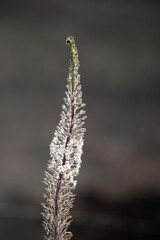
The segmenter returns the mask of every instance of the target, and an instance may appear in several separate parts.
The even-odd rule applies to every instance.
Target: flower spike
[[[84,133],[86,129],[82,127],[86,118],[84,115],[86,111],[80,109],[86,105],[82,101],[82,93],[80,80],[80,76],[78,73],[79,66],[78,53],[73,35],[66,38],[66,43],[70,49],[70,60],[69,73],[67,78],[67,82],[64,103],[62,106],[61,118],[56,130],[55,131],[53,139],[50,145],[50,159],[48,162],[48,168],[45,172],[44,180],[46,192],[44,195],[45,203],[42,204],[43,210],[43,223],[45,231],[45,240],[68,240],[72,237],[72,233],[67,231],[71,221],[70,210],[73,207],[74,197],[73,191],[77,183],[75,179],[79,173],[79,171],[81,164],[81,156],[83,152],[82,150],[84,142]]]

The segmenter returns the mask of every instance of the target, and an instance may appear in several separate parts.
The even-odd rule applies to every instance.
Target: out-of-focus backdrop
[[[76,240],[125,240],[160,239],[160,74],[160,2],[155,0],[75,0],[44,1],[31,0],[14,1],[4,0],[0,2],[0,240],[38,240],[43,239],[43,230],[41,226],[40,205],[44,188],[42,183],[43,175],[49,156],[49,146],[60,117],[61,107],[63,100],[69,63],[69,50],[65,43],[66,35],[74,35],[78,47],[81,66],[80,71],[83,90],[83,97],[86,107],[88,118],[86,122],[87,131],[85,141],[83,160],[76,191],[75,207],[72,211],[73,221],[71,228]]]

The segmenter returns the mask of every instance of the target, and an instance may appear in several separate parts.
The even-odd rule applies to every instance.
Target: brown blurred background
[[[71,227],[75,240],[119,240],[160,239],[160,90],[160,2],[155,0],[62,0],[57,1],[51,0],[13,0],[2,0],[0,4],[0,165],[0,240],[38,240],[43,239],[43,230],[41,226],[40,205],[44,188],[42,183],[43,175],[49,156],[49,146],[60,117],[69,63],[69,50],[65,43],[65,37],[70,34],[74,36],[78,47],[81,66],[80,71],[83,90],[83,97],[86,107],[88,118],[86,124],[87,130],[83,158],[83,162],[78,180],[76,195],[75,206],[72,212],[74,220]]]

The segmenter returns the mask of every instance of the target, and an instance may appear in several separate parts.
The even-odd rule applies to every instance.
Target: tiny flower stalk
[[[81,109],[86,105],[82,101],[82,94],[80,80],[80,76],[78,73],[79,66],[78,51],[75,45],[75,41],[73,36],[68,36],[66,39],[66,43],[70,49],[70,58],[69,75],[68,73],[64,103],[62,106],[61,118],[56,130],[52,141],[50,145],[50,159],[48,163],[48,168],[45,172],[44,181],[46,187],[44,196],[45,202],[42,204],[43,208],[43,223],[45,231],[45,239],[50,240],[67,240],[72,237],[72,233],[67,230],[71,222],[70,210],[73,206],[74,198],[73,190],[75,189],[77,181],[75,179],[79,173],[81,162],[82,149],[84,142],[84,134],[86,129],[82,127],[84,125],[84,121],[87,117],[83,114],[87,112]]]

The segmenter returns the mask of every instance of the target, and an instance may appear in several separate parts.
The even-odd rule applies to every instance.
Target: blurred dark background
[[[42,183],[43,175],[49,156],[49,146],[60,117],[61,107],[63,100],[69,63],[69,50],[65,43],[66,35],[74,35],[78,47],[81,66],[80,71],[83,90],[83,97],[86,107],[88,118],[86,124],[87,130],[82,164],[76,191],[75,207],[72,211],[73,221],[71,228],[76,240],[119,240],[160,239],[160,94],[160,2],[153,0],[62,0],[56,1],[28,0],[0,1],[0,240],[38,240],[43,239],[43,230],[41,226],[41,210],[42,194],[44,187]]]

